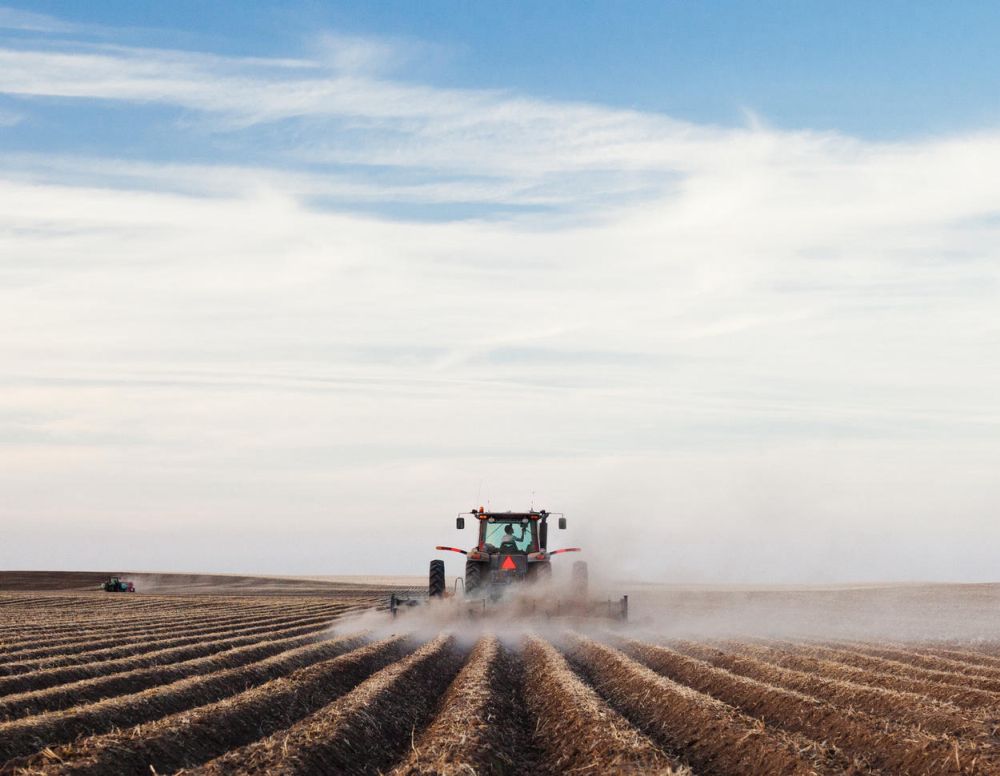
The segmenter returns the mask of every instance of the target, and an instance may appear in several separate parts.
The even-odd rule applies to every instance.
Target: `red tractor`
[[[465,596],[486,596],[495,600],[502,596],[504,589],[513,584],[543,582],[551,578],[551,557],[565,552],[579,552],[581,548],[570,548],[548,551],[549,517],[557,516],[559,529],[566,529],[567,520],[562,514],[554,515],[544,510],[523,512],[488,512],[481,507],[473,512],[460,514],[456,520],[456,527],[464,530],[466,514],[478,521],[478,544],[470,550],[441,546],[435,549],[457,552],[466,556],[464,586]],[[429,594],[431,598],[444,596],[446,587],[444,560],[431,560],[429,578]],[[586,596],[587,567],[585,562],[576,562],[573,567],[573,587],[575,595]]]

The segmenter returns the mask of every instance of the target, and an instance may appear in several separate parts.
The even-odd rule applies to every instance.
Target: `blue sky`
[[[965,2],[958,8],[941,3],[637,2],[628,3],[558,2],[545,3],[397,2],[365,3],[114,2],[88,3],[40,1],[20,8],[107,30],[91,29],[91,39],[242,55],[298,56],[309,37],[318,29],[335,29],[347,34],[394,38],[422,44],[425,50],[406,70],[412,78],[461,87],[516,89],[551,98],[592,101],[665,113],[701,122],[740,124],[748,110],[779,126],[838,130],[867,137],[899,137],[986,126],[998,120],[997,94],[1000,89],[1000,55],[995,44],[1000,10],[994,2]]]
[[[413,520],[427,528],[427,545],[461,542],[445,517],[481,499],[500,509],[530,502],[575,515],[573,537],[620,572],[683,581],[845,581],[861,579],[993,579],[997,528],[1000,403],[1000,175],[1000,116],[996,115],[998,10],[991,4],[260,4],[41,3],[0,9],[0,517],[12,532],[0,550],[0,565],[288,572],[422,572],[426,556],[414,553]]]

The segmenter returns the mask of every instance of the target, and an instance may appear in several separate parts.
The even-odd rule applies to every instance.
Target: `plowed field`
[[[250,582],[216,595],[205,590],[107,595],[90,588],[88,579],[77,590],[0,591],[0,774],[521,774],[1000,774],[1000,642],[990,639],[883,639],[669,636],[641,623],[628,627],[562,622],[421,624],[418,611],[392,622],[382,611],[386,590],[345,585],[273,586],[258,596]]]

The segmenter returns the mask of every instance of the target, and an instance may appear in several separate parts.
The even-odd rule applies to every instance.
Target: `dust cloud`
[[[599,638],[611,630],[651,640],[747,638],[921,642],[975,642],[1000,640],[1000,585],[913,584],[774,587],[699,586],[616,581],[598,564],[590,564],[590,586],[586,597],[588,616],[580,616],[579,601],[572,588],[567,569],[556,570],[551,584],[514,588],[496,604],[458,595],[428,601],[419,595],[416,607],[403,606],[395,620],[385,611],[372,611],[340,621],[336,629],[369,630],[381,636],[404,632],[425,640],[445,630],[471,642],[486,632],[513,639],[532,632],[554,639],[568,629]],[[625,624],[607,615],[617,613],[622,597],[627,595],[629,617]]]
[[[1000,584],[880,581],[893,576],[872,571],[865,582],[830,581],[831,560],[846,552],[841,535],[818,530],[798,538],[799,552],[790,551],[791,539],[772,547],[756,533],[762,523],[748,506],[747,525],[709,542],[713,524],[686,524],[682,518],[653,506],[642,512],[614,507],[612,497],[604,496],[569,514],[568,531],[550,531],[550,549],[579,545],[583,552],[553,558],[554,580],[565,584],[573,559],[588,561],[591,597],[600,601],[629,595],[629,628],[659,638],[769,638],[934,641],[1000,641]],[[855,542],[852,552],[876,570],[881,549],[869,535]],[[896,537],[896,555],[904,554],[910,545]]]
[[[329,633],[334,637],[364,631],[376,638],[404,634],[422,641],[430,640],[444,631],[453,634],[461,645],[470,646],[485,634],[495,635],[510,646],[517,645],[525,635],[543,635],[553,640],[568,629],[590,632],[596,635],[609,630],[622,630],[624,623],[616,618],[620,598],[604,598],[602,593],[594,591],[584,599],[564,581],[556,580],[548,583],[513,585],[496,601],[478,596],[465,597],[461,592],[439,599],[428,599],[420,594],[410,599],[414,605],[402,604],[395,619],[387,610],[369,610],[338,620]]]

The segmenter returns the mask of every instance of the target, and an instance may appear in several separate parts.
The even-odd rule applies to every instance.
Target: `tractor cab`
[[[537,526],[538,517],[504,515],[491,515],[479,521],[479,542],[476,550],[488,558],[490,582],[496,585],[503,585],[522,580],[528,573],[528,553],[537,553],[539,541]]]
[[[550,553],[547,548],[549,512],[544,510],[523,512],[489,512],[481,508],[459,515],[456,520],[456,528],[465,529],[466,514],[478,522],[478,542],[470,551],[438,545],[438,549],[454,551],[466,555],[464,586],[466,595],[475,595],[479,590],[492,588],[496,595],[509,584],[522,581],[535,582],[547,580],[551,572],[549,561],[551,554],[576,550],[576,547]],[[443,593],[443,561],[432,561],[431,597]],[[566,528],[566,519],[561,514],[558,519],[559,528]]]
[[[537,518],[533,520],[526,516],[502,515],[491,515],[487,518],[480,520],[479,540],[477,549],[488,554],[500,554],[504,555],[525,554],[538,551]]]
[[[523,555],[544,553],[547,548],[548,519],[552,514],[544,510],[524,512],[487,512],[481,506],[478,511],[474,510],[468,514],[479,522],[478,544],[469,555]],[[457,516],[456,527],[462,530],[465,526],[465,514]],[[558,519],[559,528],[566,528],[566,519],[561,514]]]

